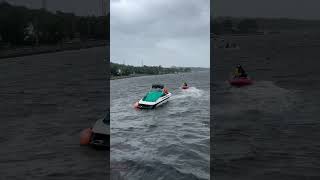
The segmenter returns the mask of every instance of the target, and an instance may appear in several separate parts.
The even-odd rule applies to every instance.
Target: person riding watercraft
[[[184,82],[181,88],[182,89],[188,89],[189,88],[187,83],[185,82]]]
[[[247,74],[244,70],[241,65],[237,65],[236,70],[235,68],[234,78],[247,78]]]

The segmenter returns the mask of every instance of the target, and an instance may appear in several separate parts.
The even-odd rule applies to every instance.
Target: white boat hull
[[[141,99],[138,103],[138,107],[142,109],[152,109],[156,107],[160,106],[167,102],[168,102],[168,101],[172,94],[170,93],[169,93],[164,96],[159,98],[157,101],[153,102],[144,101]]]

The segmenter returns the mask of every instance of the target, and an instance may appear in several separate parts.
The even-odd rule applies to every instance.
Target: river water
[[[100,179],[105,179],[108,174],[107,169],[109,158],[106,151],[97,151],[92,148],[79,145],[79,133],[84,129],[92,126],[97,120],[106,114],[106,105],[108,86],[105,58],[107,55],[105,46],[94,48],[43,54],[12,58],[1,59],[0,66],[1,77],[0,92],[0,117],[1,121],[0,132],[0,142],[6,145],[0,151],[0,179],[9,179],[22,180],[26,179],[73,180]]]
[[[111,103],[110,111],[111,125],[111,166],[112,170],[120,172],[124,179],[137,180],[142,180],[159,179],[165,180],[186,179],[190,180],[195,179],[209,179],[210,149],[210,128],[209,124],[210,96],[209,71],[199,72],[138,77],[111,81],[111,89],[110,93]],[[153,83],[161,83],[168,87],[172,95],[168,103],[153,110],[137,110],[132,107],[133,103],[142,98],[149,89]],[[183,90],[178,87],[185,81],[192,87],[187,90]]]
[[[214,146],[211,150],[213,159],[211,172],[214,180],[235,179],[239,180],[256,179],[268,180],[273,179],[291,180],[306,179],[319,179],[320,175],[319,167],[320,147],[319,139],[320,133],[319,117],[320,113],[319,94],[320,75],[318,70],[319,64],[319,36],[309,39],[318,40],[317,45],[305,39],[298,33],[293,35],[289,34],[270,36],[234,38],[234,41],[241,45],[241,51],[215,51],[215,69],[213,69],[213,84],[211,90],[213,98],[212,110],[213,114],[212,123],[212,137]],[[226,81],[230,72],[240,62],[255,81],[254,85],[238,88],[231,87]]]

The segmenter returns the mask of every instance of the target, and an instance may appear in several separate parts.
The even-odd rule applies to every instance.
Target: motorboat
[[[153,109],[164,104],[168,101],[172,94],[168,91],[168,89],[163,86],[165,85],[159,84],[153,84],[151,90],[140,100],[135,104],[135,107],[141,109]]]
[[[110,147],[110,120],[109,116],[105,116],[104,118],[98,119],[95,123],[92,128],[88,128],[83,130],[80,135],[80,144],[83,145],[91,145],[97,147],[107,148]]]

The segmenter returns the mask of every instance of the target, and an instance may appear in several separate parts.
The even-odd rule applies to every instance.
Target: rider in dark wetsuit
[[[247,74],[246,73],[242,67],[243,66],[239,65],[236,67],[234,78],[242,78],[240,77],[244,78],[247,78]]]

